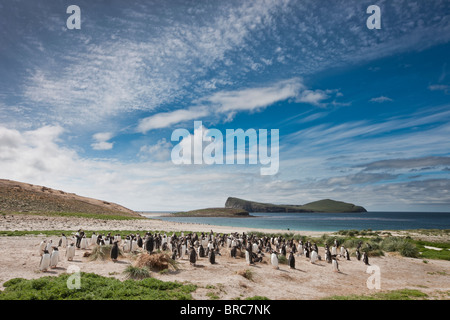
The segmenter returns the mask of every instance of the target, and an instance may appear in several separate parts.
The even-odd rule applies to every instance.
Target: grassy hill
[[[140,215],[132,210],[111,202],[84,197],[75,194],[40,186],[15,181],[0,179],[0,212],[5,213],[35,213],[44,214],[67,213],[74,214],[78,213],[88,215],[108,215],[134,217],[140,217]]]
[[[229,197],[226,202],[225,207],[228,208],[242,209],[251,212],[338,212],[336,213],[345,212],[367,212],[366,208],[349,203],[327,199],[317,201],[305,204],[306,205],[279,205],[268,203],[263,203],[245,200],[237,198]]]

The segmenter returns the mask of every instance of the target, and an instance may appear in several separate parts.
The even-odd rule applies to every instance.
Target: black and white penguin
[[[356,257],[359,262],[361,258],[361,254],[358,248],[356,251]]]
[[[113,262],[117,261],[119,252],[118,242],[116,240],[113,244],[112,248],[111,249],[111,250],[110,256]]]
[[[293,252],[294,251],[291,251],[288,258],[289,265],[291,269],[295,269],[295,258]]]
[[[214,250],[210,250],[209,253],[209,261],[211,264],[215,264],[215,254]]]
[[[68,261],[72,261],[74,256],[75,256],[75,246],[73,242],[69,244],[66,249],[66,256]]]
[[[310,262],[314,264],[318,259],[318,253],[314,250],[312,250],[310,256]]]
[[[154,243],[153,236],[151,235],[149,235],[146,240],[145,243],[145,248],[148,253],[151,254],[154,248]]]
[[[137,244],[139,248],[142,248],[143,246],[143,241],[140,235],[138,233],[137,238]]]
[[[336,272],[340,272],[338,263],[336,258],[334,256],[332,260],[333,271]]]
[[[278,265],[278,258],[275,251],[272,251],[271,256],[271,262],[272,266],[274,269],[278,269],[279,268]]]
[[[237,251],[237,247],[235,246],[233,246],[230,251],[230,254],[232,258],[236,258]]]
[[[348,249],[345,249],[345,255],[347,260],[351,260],[350,257],[350,252],[349,254]]]
[[[47,271],[50,266],[51,258],[51,257],[48,251],[46,250],[44,250],[43,254],[40,261],[39,267],[40,271]]]
[[[52,268],[56,268],[57,264],[58,263],[60,258],[59,257],[59,251],[57,247],[54,247],[50,259],[50,267]]]
[[[176,260],[177,254],[178,254],[177,249],[174,249],[172,253],[172,257],[171,258],[172,260]]]
[[[195,266],[196,261],[197,257],[197,255],[195,250],[192,246],[190,249],[189,256],[189,258],[190,264]]]
[[[198,249],[198,253],[199,257],[203,258],[205,255],[205,251],[201,243]]]
[[[363,263],[364,261],[365,265],[369,265],[369,261],[368,254],[365,252],[363,252]]]

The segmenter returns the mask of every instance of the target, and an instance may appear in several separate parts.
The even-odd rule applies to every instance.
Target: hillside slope
[[[15,181],[0,179],[0,212],[8,213],[19,212],[42,213],[84,213],[93,214],[120,215],[134,217],[140,217],[140,215],[134,211],[114,203],[80,196],[75,194],[40,186]]]

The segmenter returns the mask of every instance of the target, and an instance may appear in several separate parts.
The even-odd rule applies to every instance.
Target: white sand
[[[216,265],[211,265],[206,258],[200,258],[196,267],[190,266],[188,260],[178,261],[180,268],[177,272],[170,272],[164,275],[152,273],[153,277],[167,281],[189,282],[197,285],[198,289],[193,294],[194,299],[210,299],[211,294],[223,299],[243,299],[257,295],[275,299],[318,299],[333,295],[368,294],[378,291],[368,289],[366,282],[370,275],[366,273],[367,267],[362,261],[358,261],[353,256],[351,261],[339,260],[340,273],[333,272],[331,265],[322,260],[313,265],[304,256],[296,257],[296,270],[291,270],[287,265],[281,264],[279,270],[272,269],[267,254],[262,264],[258,263],[253,266],[246,266],[245,258],[231,259],[227,249],[221,249],[222,256],[216,256]],[[106,261],[90,261],[82,256],[86,250],[76,250],[75,260],[69,263],[64,257],[65,249],[60,249],[62,260],[56,269],[43,273],[38,271],[39,260],[38,247],[42,239],[52,239],[54,244],[60,240],[57,236],[48,238],[42,236],[0,237],[0,285],[10,279],[18,277],[29,279],[64,273],[70,265],[76,265],[84,272],[94,272],[101,275],[124,279],[123,270],[133,262],[132,257],[127,255],[118,262]],[[420,259],[405,258],[395,254],[387,254],[386,256],[370,258],[370,265],[380,267],[381,291],[409,288],[422,291],[437,299],[449,299],[450,287],[450,261],[430,260],[426,264]],[[162,230],[169,231],[196,231],[225,233],[251,231],[247,228],[236,228],[194,224],[185,224],[156,220],[132,220],[122,221],[82,219],[78,218],[44,217],[18,215],[13,217],[8,215],[0,219],[0,230],[66,230],[74,232],[80,228],[87,230],[128,230],[145,231]],[[253,274],[253,280],[248,280],[235,272],[250,269]],[[300,232],[300,234],[316,236],[324,234],[315,232]],[[323,248],[319,248],[319,254],[324,256]],[[272,232],[267,230],[258,231]]]

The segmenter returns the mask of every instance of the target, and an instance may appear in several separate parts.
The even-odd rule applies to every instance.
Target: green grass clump
[[[142,268],[137,267],[129,265],[124,271],[124,274],[126,274],[128,280],[129,279],[140,280],[151,277],[149,269],[144,267]]]
[[[184,285],[177,282],[166,282],[152,278],[147,278],[139,281],[133,280],[126,280],[122,282],[118,279],[100,276],[92,273],[81,273],[81,285],[80,289],[67,289],[67,281],[71,274],[62,274],[57,277],[51,276],[43,277],[38,279],[28,280],[18,278],[12,279],[4,283],[5,289],[0,292],[0,300],[189,300],[193,299],[191,293],[196,290],[196,286],[189,284]]]
[[[379,292],[369,295],[356,295],[338,296],[338,295],[325,298],[324,300],[414,300],[427,299],[428,295],[418,290],[412,289],[402,289],[400,290],[396,290],[385,292]]]

